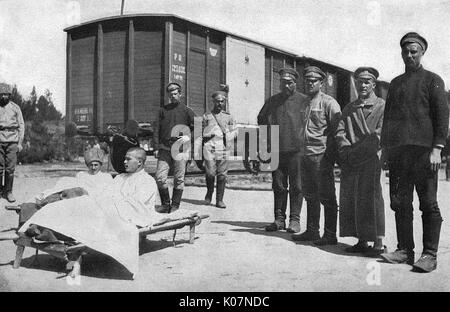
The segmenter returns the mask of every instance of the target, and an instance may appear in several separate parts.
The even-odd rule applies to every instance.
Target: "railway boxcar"
[[[178,82],[183,88],[183,101],[199,116],[210,110],[210,94],[222,84],[229,85],[228,111],[235,117],[239,128],[244,131],[257,127],[256,117],[265,100],[270,96],[278,92],[279,69],[283,67],[295,68],[301,75],[305,66],[318,64],[328,74],[323,90],[337,99],[341,107],[357,97],[351,72],[334,65],[290,52],[233,34],[202,25],[174,15],[158,14],[139,14],[109,17],[66,28],[67,36],[66,122],[73,122],[88,135],[100,135],[105,133],[110,125],[121,129],[128,119],[136,119],[143,129],[147,129],[147,137],[142,140],[151,142],[151,129],[157,118],[158,109],[166,101],[165,86],[168,82]],[[303,79],[299,79],[298,88],[303,93]]]

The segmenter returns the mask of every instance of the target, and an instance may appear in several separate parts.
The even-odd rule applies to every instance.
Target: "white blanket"
[[[123,179],[121,179],[109,190],[105,190],[101,193],[95,192],[79,197],[63,200],[48,204],[35,213],[18,231],[24,233],[30,225],[34,224],[45,227],[72,238],[84,244],[90,248],[112,257],[127,268],[134,276],[138,271],[139,241],[139,234],[136,225],[143,226],[149,226],[169,221],[195,217],[198,212],[182,209],[170,214],[162,214],[155,211],[154,206],[154,201],[156,189],[147,189],[147,198],[151,198],[151,210],[147,200],[144,204],[137,195],[135,199],[123,193]],[[65,187],[69,188],[75,186],[66,179]],[[141,223],[136,221],[141,213]],[[72,182],[78,183],[73,179]],[[118,193],[119,188],[122,192]]]

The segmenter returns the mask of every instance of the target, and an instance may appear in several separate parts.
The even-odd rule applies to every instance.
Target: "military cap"
[[[9,85],[5,83],[0,83],[0,94],[11,94],[12,92],[10,85]]]
[[[296,81],[299,77],[299,75],[297,71],[291,68],[283,68],[279,70],[280,78],[280,79],[287,80],[292,80]]]
[[[170,92],[178,89],[179,90],[181,91],[181,85],[177,83],[173,82],[170,82],[167,86],[166,88],[167,92]]]
[[[104,154],[103,150],[97,147],[93,147],[85,151],[84,156],[85,161],[86,165],[89,165],[91,162],[96,161],[102,164],[103,162]]]
[[[355,78],[363,78],[377,80],[379,73],[375,68],[371,67],[360,67],[356,69],[354,74]]]
[[[313,66],[309,66],[305,68],[304,73],[304,77],[307,78],[319,78],[323,80],[325,77],[326,79],[326,75],[319,67]]]
[[[400,41],[400,45],[403,49],[403,46],[409,43],[415,43],[419,44],[422,48],[424,52],[427,50],[428,44],[426,40],[416,32],[409,32],[403,36]]]
[[[227,93],[224,91],[216,91],[212,93],[212,97],[213,99],[220,95],[221,95],[226,98],[227,97]]]

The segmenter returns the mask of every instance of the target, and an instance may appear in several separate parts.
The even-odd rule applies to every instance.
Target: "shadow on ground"
[[[184,198],[180,201],[194,205],[208,206],[210,205],[206,205],[206,204],[204,200],[201,200],[193,199]]]
[[[285,231],[281,231],[269,232],[265,231],[264,227],[270,223],[264,222],[240,221],[211,221],[211,223],[224,224],[245,228],[243,229],[231,229],[231,231],[238,232],[245,232],[257,235],[262,235],[272,237],[276,237],[284,239],[296,244],[297,245],[302,245],[315,247],[326,252],[338,255],[353,257],[360,257],[369,258],[360,253],[349,253],[345,251],[345,248],[350,247],[350,245],[343,243],[338,242],[338,244],[336,245],[316,246],[310,241],[303,242],[299,241],[293,241],[291,237],[292,234]]]
[[[84,276],[104,279],[123,280],[132,280],[132,274],[121,264],[112,258],[103,254],[93,251],[90,252],[90,253],[84,256],[81,268],[81,275]],[[47,254],[38,254],[22,259],[20,266],[20,268],[40,270],[54,272],[61,275],[56,278],[57,279],[65,278],[69,272],[66,268],[66,261]],[[160,240],[154,241],[146,239],[139,244],[139,256],[152,252],[171,247],[174,247],[173,240]],[[181,240],[175,240],[175,247],[180,249],[184,244],[189,243],[189,240],[179,239]],[[1,263],[0,266],[12,266],[14,261],[13,260],[6,263]]]

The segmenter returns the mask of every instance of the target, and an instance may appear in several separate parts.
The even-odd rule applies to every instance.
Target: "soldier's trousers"
[[[414,250],[413,221],[413,193],[415,187],[419,200],[419,208],[422,213],[423,235],[423,252],[433,255],[437,254],[442,219],[439,207],[437,202],[438,172],[431,171],[429,158],[430,148],[418,146],[403,146],[389,150],[388,156],[389,168],[390,202],[391,208],[395,213],[397,236],[399,249]]]
[[[299,152],[289,152],[287,153],[280,153],[279,158],[279,165],[277,169],[272,172],[272,186],[274,194],[274,212],[276,221],[284,222],[286,218],[287,202],[287,195],[290,194],[290,215],[289,217],[291,221],[299,221],[303,198],[301,176],[301,157]]]
[[[170,169],[173,168],[174,184],[174,189],[183,190],[184,188],[184,182],[186,166],[187,160],[177,160],[173,159],[170,151],[160,149],[157,163],[156,176],[155,174],[157,184],[159,189],[168,189],[168,185],[167,181]]]
[[[8,143],[0,142],[0,180],[2,189],[1,190],[5,192],[11,192],[13,188],[14,173],[17,162],[18,144],[16,143]]]
[[[328,237],[336,237],[337,217],[337,203],[335,191],[334,174],[333,170],[334,166],[334,162],[330,160],[322,154],[317,155],[308,155],[302,156],[301,167],[302,165],[302,183],[305,197],[307,204],[307,230],[315,233],[319,233],[320,215],[320,204],[323,204],[324,208],[325,223],[324,235]]]

